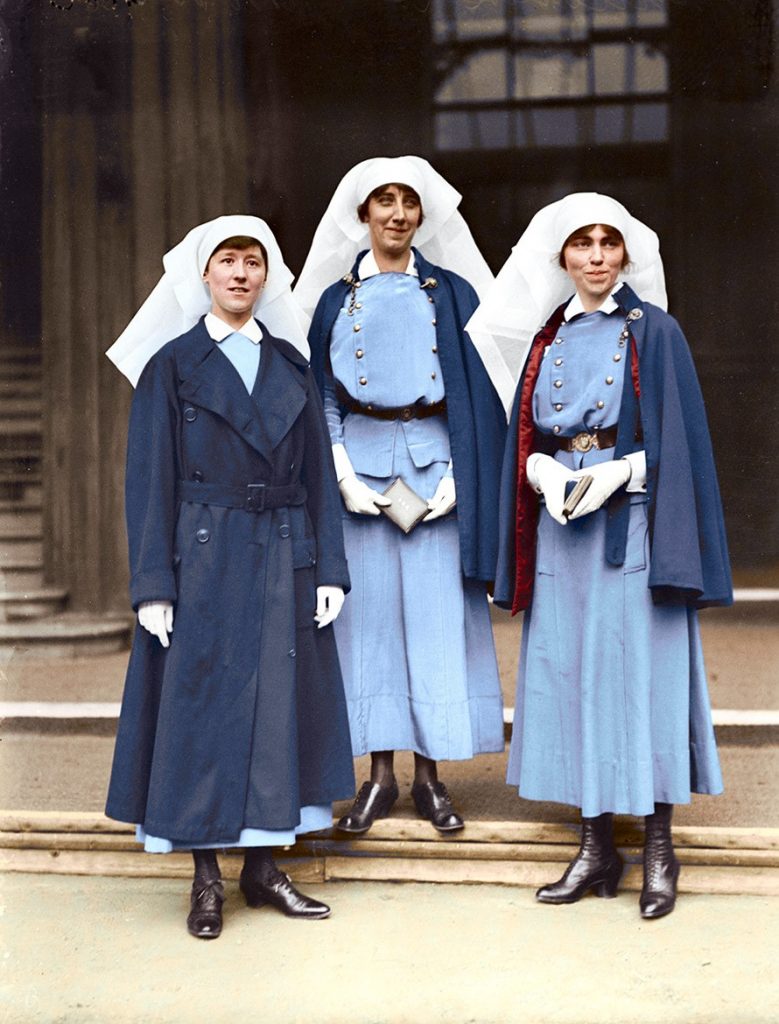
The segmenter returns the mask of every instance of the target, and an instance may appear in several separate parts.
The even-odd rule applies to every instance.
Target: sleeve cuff
[[[356,475],[344,445],[340,443],[337,443],[332,446],[333,459],[335,467],[337,481],[339,482],[346,477]]]
[[[628,454],[622,457],[629,463],[631,470],[631,476],[625,488],[628,493],[640,493],[646,491],[646,463],[645,450],[640,451]]]
[[[133,609],[137,611],[140,604],[149,601],[169,601],[175,604],[177,597],[177,591],[174,573],[171,569],[136,573],[133,576],[130,583],[130,596]]]

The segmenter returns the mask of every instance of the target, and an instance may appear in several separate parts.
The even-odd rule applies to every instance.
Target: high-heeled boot
[[[665,916],[674,910],[680,866],[674,852],[671,832],[672,804],[655,803],[655,813],[645,816],[644,877],[639,903],[642,918],[650,919]]]
[[[204,939],[213,939],[220,935],[222,928],[222,906],[225,896],[216,854],[213,850],[197,850],[192,850],[195,868],[195,874],[191,891],[190,910],[187,920],[187,928],[191,935]]]
[[[593,818],[582,817],[582,830],[580,850],[559,881],[541,888],[536,892],[536,899],[543,903],[564,904],[577,902],[588,890],[593,890],[597,897],[614,898],[623,869],[623,861],[613,844],[612,813],[605,813]]]

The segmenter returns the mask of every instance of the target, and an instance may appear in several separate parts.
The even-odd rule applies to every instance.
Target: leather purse
[[[380,506],[382,512],[406,534],[410,533],[419,523],[430,510],[426,501],[422,498],[400,478],[396,478],[382,493],[393,502],[388,506]]]

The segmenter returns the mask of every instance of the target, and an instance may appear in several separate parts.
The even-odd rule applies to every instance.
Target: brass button
[[[561,429],[559,425],[554,425],[553,429],[553,433],[557,434],[559,433]]]
[[[358,332],[361,330],[361,326],[358,322],[358,324],[355,324],[353,328],[354,332]]]
[[[428,302],[433,303],[434,301],[433,297],[429,295],[427,296]]]
[[[360,288],[361,286],[362,281],[357,281],[354,283],[354,287],[356,288]]]
[[[355,355],[357,359],[359,359],[363,358],[364,352],[362,349],[357,349]]]
[[[365,386],[363,385],[367,385],[368,381],[366,377],[360,377],[359,380],[359,384]]]
[[[612,385],[614,382],[614,378],[611,376],[607,376],[605,379],[605,383],[608,385]]]
[[[563,405],[558,403],[559,404],[555,404],[554,409],[558,412],[562,411],[563,407]]]
[[[433,318],[431,322],[434,327],[437,323],[437,322],[436,318]]]
[[[554,343],[558,345],[560,345],[562,344],[564,339],[560,338],[556,338]]]
[[[196,539],[199,543],[203,544],[207,542],[210,538],[210,533],[208,529],[204,528],[201,528],[196,531]]]
[[[433,346],[432,347],[432,352],[435,354],[437,354],[438,350],[437,346],[435,345]]]
[[[563,380],[558,379],[553,382],[554,387],[557,389],[561,388],[563,384]]]
[[[604,408],[604,403],[602,400],[598,400],[600,401],[597,401],[596,406],[599,410]]]
[[[622,357],[620,353],[616,353],[613,357],[613,361],[617,362],[621,361]]]
[[[195,470],[192,475],[192,479],[197,482],[204,482],[204,473],[200,470]]]
[[[362,308],[362,303],[358,302],[356,303],[355,304],[355,309],[359,309],[358,310]]]
[[[436,373],[434,370],[431,374],[431,379],[435,380],[436,378]]]
[[[184,417],[187,422],[194,422],[197,418],[197,410],[191,406],[184,409]]]
[[[559,366],[563,365],[563,359],[561,358],[556,358],[554,361],[554,366]]]

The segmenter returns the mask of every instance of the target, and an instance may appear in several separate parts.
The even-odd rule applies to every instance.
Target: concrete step
[[[365,838],[347,838],[334,831],[300,839],[284,856],[283,866],[296,880],[331,879],[452,882],[536,886],[558,876],[578,850],[579,829],[574,826],[539,822],[469,821],[464,832],[450,838],[439,837],[426,821],[397,818],[378,820]],[[0,866],[1,870],[40,873],[162,877],[187,877],[192,873],[189,853],[149,857],[135,841],[133,827],[107,819],[103,814],[82,812],[0,811]],[[674,828],[676,853],[682,865],[679,892],[779,895],[779,828]],[[631,823],[618,821],[615,837],[627,865],[620,889],[634,891],[641,889],[643,830]],[[229,879],[237,878],[243,862],[239,852],[227,853],[222,859],[223,875]]]
[[[57,615],[64,611],[67,600],[67,589],[48,586],[15,590],[5,590],[0,593],[0,622],[16,622],[40,619]]]
[[[25,416],[7,416],[0,407],[0,444],[3,450],[21,449],[26,450],[39,451],[42,445],[42,424],[40,418]]]
[[[0,529],[0,570],[4,569],[6,565],[21,561],[25,564],[35,563],[38,567],[43,564],[43,543],[40,534],[6,531]]]
[[[15,658],[36,657],[71,658],[83,655],[107,654],[125,649],[129,643],[132,625],[131,620],[125,616],[109,616],[101,617],[66,612],[49,618],[22,620],[0,623],[0,653],[13,653]]]
[[[33,589],[40,589],[43,585],[43,567],[40,559],[28,559],[13,557],[9,557],[0,562],[0,577],[4,590],[18,592]]]
[[[42,376],[21,379],[14,377],[6,378],[0,377],[0,400],[31,399],[41,403],[42,397]]]
[[[0,532],[6,534],[11,531],[18,531],[26,535],[32,534],[42,536],[42,511],[39,505],[27,505],[22,502],[0,502]]]
[[[39,423],[42,416],[42,401],[40,396],[8,396],[0,389],[0,419],[21,419],[28,418]]]

